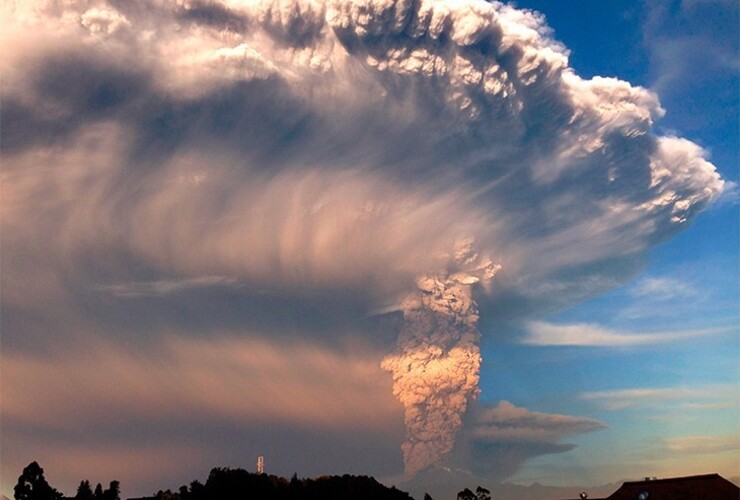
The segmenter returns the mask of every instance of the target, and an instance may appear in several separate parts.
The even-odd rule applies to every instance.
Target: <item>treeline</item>
[[[75,497],[72,497],[76,500],[120,500],[120,482],[115,480],[110,482],[108,489],[104,490],[102,489],[102,485],[98,483],[93,492],[89,480],[82,480],[79,486]]]
[[[139,500],[247,500],[251,499],[280,500],[344,500],[350,498],[357,500],[414,500],[411,496],[393,487],[386,487],[370,476],[325,476],[313,479],[299,479],[295,474],[290,480],[272,475],[251,473],[241,469],[213,468],[205,484],[194,480],[189,486],[181,486],[177,492],[161,491],[154,496]]]
[[[197,480],[182,486],[175,492],[170,490],[158,492],[153,496],[130,500],[333,500],[414,500],[409,494],[392,487],[388,487],[369,476],[324,476],[312,479],[299,479],[295,473],[290,480],[272,475],[251,473],[241,469],[213,468],[204,485]],[[65,497],[61,492],[50,486],[44,477],[44,472],[37,462],[32,462],[23,471],[14,490],[16,500],[120,500],[120,483],[113,480],[105,491],[99,482],[93,490],[89,481],[82,480],[74,497]],[[479,487],[474,492],[466,488],[457,495],[457,500],[492,500],[489,490]],[[423,500],[434,500],[427,493]]]
[[[378,482],[375,478],[367,476],[324,476],[313,479],[299,479],[295,473],[290,480],[272,475],[251,473],[241,469],[213,468],[205,484],[195,481],[191,482],[189,487],[185,485],[181,486],[177,492],[168,491],[159,491],[156,495],[132,500],[317,500],[414,500],[409,494],[392,487],[388,487]],[[474,492],[467,488],[458,493],[457,500],[492,500],[491,492],[479,486]],[[424,500],[434,500],[429,494],[425,494]]]
[[[75,497],[66,497],[55,488],[51,487],[46,480],[44,476],[44,471],[35,460],[24,468],[14,488],[14,498],[17,500],[63,500],[67,499],[82,500],[120,500],[120,481],[111,481],[108,488],[104,490],[99,482],[93,491],[90,482],[86,480],[81,481]]]

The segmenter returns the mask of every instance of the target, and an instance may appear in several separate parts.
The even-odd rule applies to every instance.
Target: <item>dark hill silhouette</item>
[[[197,481],[191,482],[190,487],[182,486],[177,492],[161,491],[153,496],[135,500],[248,500],[252,499],[289,500],[342,500],[350,498],[357,500],[414,500],[411,496],[393,487],[386,487],[372,477],[366,476],[324,476],[313,479],[299,479],[295,475],[290,480],[272,475],[251,473],[241,469],[213,468],[204,486]]]
[[[410,488],[413,496],[394,487],[387,487],[370,476],[324,476],[312,479],[300,479],[294,474],[290,480],[272,475],[251,473],[242,469],[213,468],[204,485],[196,480],[174,492],[167,490],[148,497],[132,498],[127,500],[336,500],[412,500],[416,499],[433,500],[485,500],[489,499],[504,500],[520,499],[527,500],[541,500],[549,498],[576,498],[579,492],[587,490],[592,498],[608,496],[620,487],[632,485],[635,481],[622,481],[592,488],[576,487],[549,487],[535,483],[529,486],[525,486],[508,483],[495,483],[472,490],[470,486],[482,480],[469,473],[442,468],[432,468],[424,473],[428,481],[416,484],[411,480],[401,487]],[[88,480],[81,481],[75,497],[65,497],[44,479],[44,470],[35,462],[31,462],[23,471],[14,490],[14,500],[120,500],[120,482],[111,480],[109,489],[104,490],[99,483],[93,492]],[[652,481],[651,486],[683,479],[691,479],[715,476],[730,485],[739,479],[734,476],[730,483],[716,474],[701,476]],[[443,492],[435,486],[446,485]],[[8,500],[5,496],[0,496],[0,500]],[[733,495],[737,498],[736,486]]]

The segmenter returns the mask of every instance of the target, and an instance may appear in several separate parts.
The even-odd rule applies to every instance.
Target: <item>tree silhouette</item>
[[[103,486],[99,483],[98,482],[95,488],[94,495],[96,500],[105,500],[103,491],[102,487]]]
[[[94,500],[95,498],[89,480],[83,480],[78,487],[76,495],[74,500]]]
[[[198,481],[196,479],[190,483],[190,498],[197,500],[204,500],[206,497],[206,489],[204,485]]]
[[[120,500],[120,482],[115,480],[109,483],[109,488],[103,492],[103,500]]]
[[[21,476],[19,476],[17,485],[14,488],[14,496],[16,500],[61,500],[62,494],[50,486],[44,477],[44,472],[37,462],[34,461],[24,468]]]
[[[466,488],[457,494],[457,500],[492,500],[491,492],[487,489],[480,486],[476,488],[475,494],[470,489]]]
[[[488,490],[480,486],[479,485],[476,489],[476,496],[477,500],[492,500],[491,492]]]
[[[477,500],[476,496],[470,489],[466,488],[464,490],[460,491],[457,495],[457,500]]]
[[[433,498],[427,493],[425,493],[424,498],[423,500],[433,500]]]

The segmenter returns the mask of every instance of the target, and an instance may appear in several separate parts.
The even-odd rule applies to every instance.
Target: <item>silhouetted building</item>
[[[626,482],[614,493],[604,499],[592,498],[588,497],[588,500],[698,500],[702,499],[721,500],[740,500],[740,488],[717,474],[702,475],[662,479],[646,478],[642,481],[634,481]]]

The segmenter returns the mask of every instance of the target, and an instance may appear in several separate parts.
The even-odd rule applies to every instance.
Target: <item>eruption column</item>
[[[477,327],[479,317],[477,306],[471,295],[471,286],[483,280],[488,283],[500,267],[487,260],[481,262],[471,243],[467,242],[457,247],[455,257],[458,264],[472,270],[417,278],[417,290],[403,301],[404,325],[399,335],[396,349],[382,361],[382,367],[393,374],[393,392],[405,407],[406,439],[402,446],[406,473],[412,475],[429,466],[439,463],[444,456],[451,451],[469,400],[477,397],[481,357],[479,348],[480,334]]]

